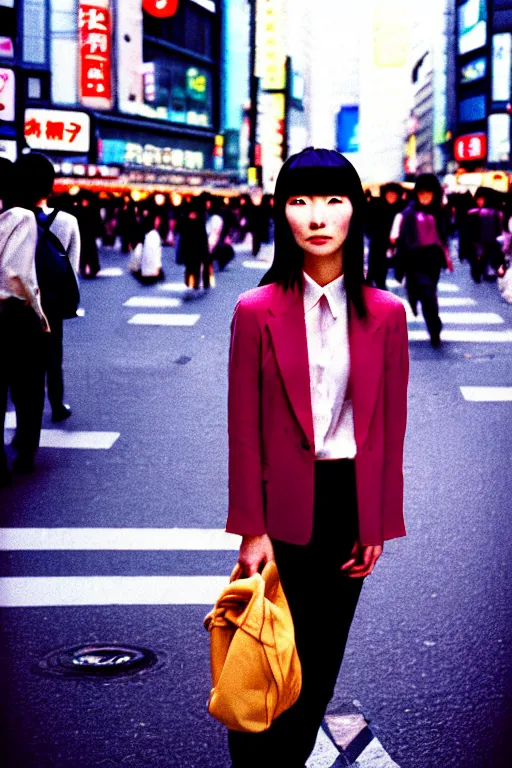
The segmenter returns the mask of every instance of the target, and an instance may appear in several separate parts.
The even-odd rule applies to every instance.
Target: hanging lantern
[[[142,9],[152,16],[159,18],[168,18],[174,15],[178,8],[179,0],[142,0]]]

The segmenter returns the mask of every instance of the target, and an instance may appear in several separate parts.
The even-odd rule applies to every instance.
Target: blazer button
[[[304,437],[301,444],[303,449],[309,451],[310,449],[310,445],[307,439],[305,438]]]

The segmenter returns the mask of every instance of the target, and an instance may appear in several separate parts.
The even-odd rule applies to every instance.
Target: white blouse
[[[347,300],[343,275],[322,288],[308,274],[304,272],[305,285],[303,298],[306,326],[314,433],[316,459],[353,459],[356,454],[352,400],[347,398],[350,372],[350,357],[348,325]]]
[[[37,282],[35,262],[35,254],[37,238],[37,227],[34,214],[26,209],[15,207],[0,214],[0,300],[16,298],[27,301],[46,325],[46,319],[41,309],[39,288]]]

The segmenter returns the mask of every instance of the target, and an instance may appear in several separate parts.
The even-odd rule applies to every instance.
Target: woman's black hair
[[[14,172],[14,165],[9,159],[0,157],[0,201],[2,201],[4,209],[8,208],[13,190]]]
[[[299,285],[303,289],[303,275],[304,253],[295,240],[285,215],[285,206],[289,197],[296,195],[335,195],[349,197],[353,208],[353,212],[347,237],[343,246],[343,267],[347,297],[353,304],[359,317],[366,317],[366,310],[362,289],[364,282],[364,221],[367,204],[359,176],[351,163],[338,151],[308,147],[299,153],[291,156],[283,165],[277,178],[274,199],[275,247],[273,263],[260,282],[259,286],[274,283],[280,283],[285,291]]]

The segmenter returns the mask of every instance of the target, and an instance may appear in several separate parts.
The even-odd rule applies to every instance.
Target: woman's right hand
[[[268,534],[254,536],[243,536],[238,558],[238,562],[242,569],[245,576],[249,577],[258,572],[261,566],[274,560],[274,554],[272,544]]]

